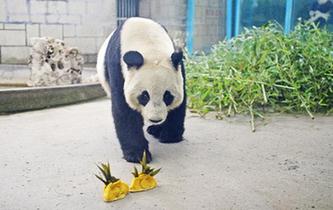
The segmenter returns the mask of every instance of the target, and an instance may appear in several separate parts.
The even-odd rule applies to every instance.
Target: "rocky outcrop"
[[[81,82],[82,69],[83,65],[83,58],[80,53],[78,49],[73,47],[69,47],[61,40],[48,37],[43,37],[39,38],[32,38],[31,42],[32,46],[31,54],[29,57],[28,62],[31,72],[30,80],[28,83],[29,86],[48,86],[61,85],[76,84]]]

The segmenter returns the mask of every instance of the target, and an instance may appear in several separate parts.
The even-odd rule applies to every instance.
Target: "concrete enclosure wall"
[[[208,51],[212,45],[217,43],[218,41],[223,40],[225,36],[226,16],[226,0],[196,0],[195,5],[194,33],[194,37],[193,44],[194,42],[193,50],[201,50]]]
[[[226,0],[195,0],[195,7],[193,48],[196,52],[201,50],[208,51],[212,45],[217,43],[219,41],[224,39],[225,36]],[[178,46],[185,47],[186,39],[186,24],[187,0],[140,0],[140,16],[152,18],[166,27]]]
[[[186,28],[186,12],[187,0],[140,0],[139,13],[141,17],[147,17],[152,19],[158,22],[167,28],[168,31],[172,38],[174,39],[176,46],[183,47],[185,46]]]
[[[96,55],[101,44],[105,38],[116,26],[116,11],[115,0],[0,0],[0,63],[25,63],[30,51],[30,43],[29,41],[31,37],[48,36],[64,40],[67,45],[78,47],[83,54],[86,63],[94,63],[96,60]]]
[[[67,45],[79,48],[84,57],[85,63],[95,63],[98,50],[107,35],[116,27],[117,13],[116,0],[0,0],[0,63],[25,63],[30,51],[31,45],[29,41],[31,37],[48,36],[64,40]],[[214,44],[225,38],[225,0],[195,0],[195,7],[193,48],[197,51],[209,49],[213,43]],[[186,22],[187,0],[139,0],[139,16],[151,18],[165,26],[174,40],[177,46],[184,47],[186,42]]]

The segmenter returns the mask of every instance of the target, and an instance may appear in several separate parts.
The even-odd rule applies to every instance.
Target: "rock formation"
[[[39,38],[31,38],[32,48],[31,54],[29,57],[28,62],[31,72],[30,80],[28,83],[29,86],[46,86],[63,85],[76,84],[81,82],[82,69],[83,65],[83,58],[79,52],[78,48],[69,47],[61,40],[48,37],[43,37]]]

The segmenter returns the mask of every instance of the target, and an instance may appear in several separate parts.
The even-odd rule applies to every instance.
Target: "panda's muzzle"
[[[158,123],[162,121],[162,119],[156,119],[158,120],[153,119],[149,119],[150,122],[154,123]]]

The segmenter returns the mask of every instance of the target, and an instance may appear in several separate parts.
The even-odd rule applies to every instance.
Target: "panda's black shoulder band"
[[[177,71],[178,67],[178,66],[181,62],[183,58],[183,52],[181,51],[176,52],[172,53],[171,57],[171,61],[172,61],[173,65]]]
[[[124,62],[127,64],[128,68],[135,67],[136,69],[140,68],[143,64],[144,63],[144,59],[142,55],[139,52],[135,51],[129,51],[125,53],[123,57]]]

